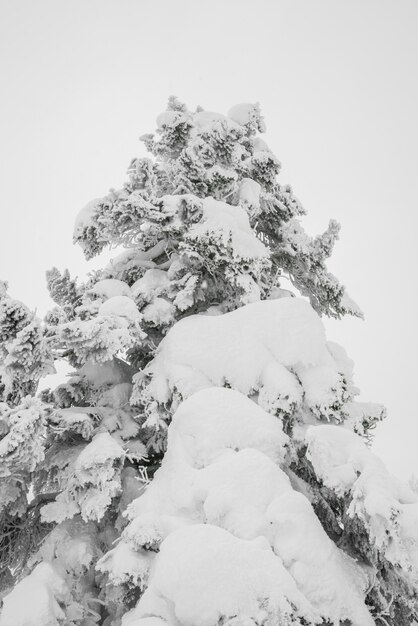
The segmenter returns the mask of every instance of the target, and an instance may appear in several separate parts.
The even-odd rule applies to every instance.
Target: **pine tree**
[[[2,541],[21,556],[8,564],[0,626],[205,626],[332,625],[410,625],[417,612],[418,540],[418,495],[391,477],[368,447],[374,426],[385,416],[382,406],[357,401],[350,360],[341,347],[326,340],[320,316],[363,315],[325,265],[339,233],[334,221],[323,234],[311,239],[300,225],[304,210],[289,186],[276,182],[281,165],[260,136],[266,128],[258,105],[239,104],[225,116],[198,109],[194,112],[172,97],[167,110],[157,118],[157,134],[142,137],[151,157],[132,160],[124,187],[86,205],[76,220],[74,238],[89,259],[108,247],[119,248],[116,258],[82,284],[54,268],[48,274],[48,287],[56,306],[40,324],[23,306],[2,296],[0,319],[5,425],[0,450],[6,472],[5,512],[27,531],[32,524],[38,531],[22,550],[22,532],[9,535],[6,521]],[[74,369],[67,382],[34,398],[38,378],[50,370],[51,358],[66,359]]]
[[[53,361],[44,328],[39,319],[21,302],[11,298],[7,292],[7,284],[0,281],[0,527],[2,531],[0,538],[0,587],[6,587],[13,578],[12,571],[18,571],[30,552],[39,547],[39,543],[48,528],[40,519],[39,510],[36,504],[41,498],[31,504],[28,500],[33,472],[44,459],[43,439],[46,435],[48,406],[34,397],[40,377],[54,372]]]

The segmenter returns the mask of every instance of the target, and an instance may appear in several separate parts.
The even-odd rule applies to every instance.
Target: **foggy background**
[[[42,314],[51,306],[45,283],[45,270],[54,265],[82,278],[88,271],[103,264],[100,258],[86,263],[80,249],[72,244],[73,218],[88,201],[122,185],[131,158],[145,154],[138,136],[155,130],[155,118],[165,107],[168,96],[174,93],[193,110],[197,105],[223,113],[238,102],[260,102],[267,125],[266,141],[282,163],[281,183],[290,183],[309,213],[302,222],[311,236],[323,230],[332,216],[342,224],[341,237],[329,266],[364,310],[367,320],[325,321],[328,337],[342,344],[355,362],[355,381],[362,391],[361,398],[384,403],[390,412],[387,421],[378,427],[374,447],[395,473],[406,478],[417,471],[418,412],[416,398],[418,366],[417,313],[417,225],[418,119],[417,54],[418,1],[412,0],[69,0],[0,0],[0,216],[0,278],[8,280],[11,294]]]

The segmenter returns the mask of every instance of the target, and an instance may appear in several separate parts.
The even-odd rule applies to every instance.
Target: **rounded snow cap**
[[[238,124],[246,127],[254,133],[257,131],[261,132],[265,132],[266,128],[263,116],[261,115],[261,111],[259,103],[252,104],[250,103],[243,103],[233,106],[228,112],[228,117]]]

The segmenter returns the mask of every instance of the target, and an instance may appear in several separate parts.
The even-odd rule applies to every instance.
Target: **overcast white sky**
[[[0,190],[0,277],[9,281],[11,293],[42,313],[50,306],[45,286],[44,271],[54,265],[80,276],[101,262],[86,263],[71,239],[74,216],[88,201],[122,184],[130,159],[144,152],[137,137],[154,129],[156,115],[164,109],[168,95],[175,94],[190,105],[225,113],[234,103],[260,101],[267,124],[267,141],[283,164],[281,181],[290,183],[309,212],[304,225],[312,235],[325,228],[330,216],[342,222],[342,236],[330,265],[366,313],[367,322],[349,319],[327,323],[329,338],[342,343],[356,363],[356,379],[364,398],[387,404],[389,420],[378,429],[375,448],[398,475],[418,474],[418,414],[416,396],[418,386],[417,291],[416,281],[417,255],[418,90],[417,83],[418,40],[418,0],[0,0]]]

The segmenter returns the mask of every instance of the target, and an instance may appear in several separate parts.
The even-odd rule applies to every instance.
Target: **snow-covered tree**
[[[321,316],[363,315],[325,265],[339,232],[334,221],[323,234],[311,239],[301,225],[304,210],[289,186],[278,184],[280,164],[260,135],[266,128],[258,105],[240,104],[225,116],[198,109],[194,112],[172,97],[168,109],[157,118],[157,134],[142,137],[151,156],[132,160],[124,187],[86,205],[76,220],[74,238],[89,259],[108,248],[119,248],[112,261],[82,284],[55,268],[48,273],[48,287],[56,306],[40,324],[22,304],[9,301],[3,288],[0,315],[4,427],[0,447],[5,475],[5,510],[26,532],[31,524],[42,530],[22,552],[18,533],[9,535],[6,522],[1,541],[21,553],[17,560],[8,562],[0,626],[151,626],[410,625],[418,610],[418,493],[394,479],[368,447],[373,428],[385,413],[380,405],[358,402],[351,362],[342,347],[326,340]],[[50,370],[52,358],[67,360],[74,370],[66,382],[35,397],[36,381]]]
[[[29,505],[28,498],[33,472],[44,459],[44,439],[46,435],[48,406],[34,397],[40,377],[54,372],[52,356],[44,328],[39,319],[21,302],[9,297],[6,283],[0,281],[0,530],[0,587],[6,586],[12,579],[12,571],[18,571],[32,549],[38,549],[41,539],[47,528],[40,519],[39,509],[36,505],[40,499]]]

